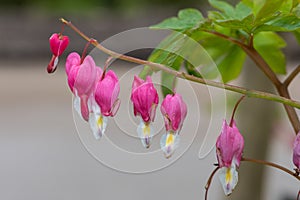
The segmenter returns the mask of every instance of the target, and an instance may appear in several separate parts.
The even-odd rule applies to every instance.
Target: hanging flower
[[[67,47],[69,43],[69,39],[68,36],[65,36],[61,34],[55,33],[51,35],[50,39],[49,37],[50,48],[51,50],[53,55],[48,65],[47,69],[48,73],[52,73],[56,70],[58,62],[58,57],[61,56]]]
[[[239,168],[243,150],[244,148],[244,140],[238,129],[233,119],[229,126],[225,120],[224,120],[221,133],[218,138],[216,144],[216,148],[217,154],[218,164],[220,168],[220,174],[219,178],[223,187],[224,191],[226,195],[230,195],[235,187],[238,181],[238,174],[237,169]]]
[[[104,133],[107,125],[108,118],[109,116],[114,117],[120,106],[120,101],[118,98],[120,87],[119,81],[117,75],[110,69],[107,73],[103,72],[100,77],[102,77],[97,81],[94,93],[94,99],[91,103],[92,112],[90,114],[90,118],[89,123],[94,135],[96,139],[100,139]]]
[[[159,101],[157,90],[155,88],[153,84],[150,76],[147,76],[145,81],[136,76],[134,76],[134,80],[132,86],[131,96],[131,100],[133,104],[134,110],[134,115],[136,116],[140,116],[140,123],[137,129],[138,134],[141,140],[144,147],[149,148],[151,143],[152,138],[154,133],[153,127],[150,123],[154,121],[156,109]]]
[[[68,78],[68,84],[71,90],[75,96],[74,101],[74,105],[75,109],[86,122],[89,118],[90,109],[88,104],[93,100],[93,93],[95,89],[95,83],[96,85],[98,71],[102,69],[97,68],[93,59],[91,56],[87,56],[84,58],[82,64],[80,57],[77,53],[73,52],[67,57],[66,66],[66,71]]]
[[[187,114],[187,107],[182,98],[180,94],[174,93],[176,94],[168,94],[163,101],[161,105],[161,111],[164,117],[165,126],[167,133],[163,135],[160,142],[161,148],[167,158],[168,158],[173,154],[174,150],[178,147],[179,141],[179,133],[182,127],[185,118]]]
[[[296,167],[296,170],[299,174],[300,172],[300,134],[298,133],[295,139],[293,146],[293,162]]]

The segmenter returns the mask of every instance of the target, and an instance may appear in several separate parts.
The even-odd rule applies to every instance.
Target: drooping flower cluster
[[[96,139],[100,139],[104,133],[107,125],[107,117],[115,115],[119,107],[120,103],[118,98],[120,87],[118,78],[114,72],[110,69],[107,73],[99,67],[97,67],[92,57],[87,55],[85,58],[81,58],[78,53],[74,52],[67,57],[66,64],[66,72],[68,79],[68,84],[71,90],[74,95],[74,105],[75,109],[84,120],[89,122],[91,128]]]
[[[67,57],[65,67],[68,85],[74,96],[74,100],[73,104],[75,109],[82,119],[88,122],[95,138],[99,140],[107,128],[108,117],[114,117],[118,110],[120,105],[119,95],[120,87],[118,78],[114,71],[110,70],[106,72],[106,66],[102,69],[96,65],[94,60],[90,55],[86,56],[80,56],[77,52],[72,52]],[[135,76],[132,86],[131,99],[134,109],[134,115],[140,117],[140,123],[137,129],[138,134],[144,147],[149,148],[154,134],[154,129],[152,123],[155,118],[156,111],[159,101],[158,93],[153,84],[150,76],[147,76],[145,80]],[[162,137],[160,142],[162,151],[168,159],[177,147],[179,142],[179,133],[182,127],[185,118],[187,114],[187,107],[180,94],[174,93],[166,96],[161,105],[161,112],[164,118],[166,132]],[[54,72],[58,62],[58,58],[66,48],[69,42],[68,36],[64,36],[61,34],[54,34],[49,38],[50,46],[53,56],[49,64],[47,69],[49,73]],[[86,50],[85,48],[83,55],[85,55]],[[91,40],[88,44],[92,42]]]
[[[149,75],[145,81],[135,76],[132,87],[131,100],[133,103],[135,116],[140,116],[141,121],[137,129],[138,134],[141,139],[143,145],[147,148],[149,148],[154,132],[153,127],[150,123],[154,121],[156,109],[159,100],[157,92]],[[182,127],[185,118],[187,114],[187,107],[182,99],[181,95],[177,94],[170,94],[166,96],[161,105],[161,112],[164,118],[165,126],[167,133],[162,136],[160,144],[161,144],[161,148],[167,158],[169,158],[177,147],[179,142],[179,133]]]
[[[224,120],[221,133],[217,139],[216,146],[218,165],[221,169],[220,170],[220,174],[219,178],[224,190],[226,195],[230,195],[235,187],[238,181],[238,174],[237,169],[239,168],[243,150],[244,148],[244,140],[238,129],[234,120],[233,119],[229,126],[225,120]]]

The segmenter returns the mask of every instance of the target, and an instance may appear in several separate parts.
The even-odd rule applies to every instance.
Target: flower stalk
[[[158,69],[166,72],[175,76],[179,78],[185,79],[190,81],[211,86],[218,88],[224,89],[238,93],[243,94],[248,97],[257,98],[273,101],[294,107],[300,109],[300,102],[294,100],[270,93],[246,88],[223,83],[205,79],[196,77],[185,73],[174,70],[164,65],[137,58],[131,57],[132,56],[123,55],[108,49],[103,46],[95,40],[91,42],[95,47],[113,57],[119,59],[126,61],[143,65],[148,65],[154,69]],[[91,39],[70,22],[62,18],[61,17],[60,21],[65,24],[73,30],[78,34],[85,40],[90,41]],[[237,41],[231,39],[235,42],[239,42]]]
[[[297,175],[297,172],[294,172],[278,164],[274,163],[261,160],[254,159],[250,158],[242,157],[241,161],[250,162],[264,165],[279,169],[280,170],[294,177],[299,181],[300,181],[300,177],[298,173]]]

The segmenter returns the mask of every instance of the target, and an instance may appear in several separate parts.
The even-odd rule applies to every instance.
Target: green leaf
[[[218,66],[218,68],[222,76],[223,82],[225,83],[235,79],[239,76],[243,66],[245,59],[246,55],[243,51],[242,49],[235,45],[233,45],[223,59]]]
[[[293,32],[293,33],[299,45],[300,45],[300,29],[297,30]]]
[[[256,21],[258,22],[272,15],[278,11],[281,6],[283,2],[282,0],[265,0],[265,2],[261,8],[259,10],[256,15]],[[262,2],[262,0],[256,0],[255,2],[258,4],[260,4],[259,6],[257,4],[257,7],[260,7],[260,6]]]
[[[149,61],[162,64],[168,62],[167,60],[169,59],[170,61],[171,52],[174,52],[180,48],[182,40],[182,34],[181,34],[177,32],[173,32],[173,33],[166,37],[156,48],[151,54],[148,59]],[[147,75],[152,75],[152,73],[156,71],[152,67],[148,66],[145,66],[139,75],[140,78],[145,79]]]
[[[196,77],[202,78],[201,74],[200,73],[196,68],[196,67],[189,62],[185,61],[184,64],[184,66],[188,74],[192,75]]]
[[[300,18],[294,15],[287,15],[285,16],[280,16],[257,27],[254,31],[255,33],[263,31],[273,31],[277,32],[279,31],[283,31],[287,32],[294,31],[300,28]]]
[[[240,2],[234,7],[231,5],[223,1],[215,0],[209,0],[210,4],[215,8],[223,12],[210,11],[209,13],[210,17],[208,18],[213,19],[211,18],[214,14],[218,16],[218,19],[229,20],[234,20],[232,19],[241,20],[250,15],[252,12],[251,8],[244,3],[242,2]]]
[[[223,1],[215,0],[209,0],[210,5],[215,8],[221,11],[228,17],[233,17],[235,15],[235,11],[233,6]]]
[[[242,29],[241,30],[247,31],[245,32],[250,33],[253,28],[252,21],[253,23],[254,16],[252,15],[250,15],[248,16],[242,20],[216,20],[216,22],[215,23],[221,26],[232,29],[238,30]]]
[[[203,35],[208,37],[202,37],[196,36],[201,39],[201,44],[214,61],[215,64],[208,62],[202,67],[199,70],[201,74],[204,78],[211,79],[215,79],[221,74],[223,81],[226,82],[230,81],[238,77],[241,71],[245,58],[245,53],[237,46],[223,39],[216,36],[211,36]]]
[[[161,86],[162,92],[164,97],[169,94],[172,94],[173,92],[173,87],[175,79],[174,75],[172,75],[163,71],[161,75]],[[170,67],[176,70],[177,71],[179,70],[183,61],[183,59],[182,58],[178,56],[173,54],[174,58],[173,56],[174,59],[172,63],[169,63],[169,67]]]
[[[196,9],[188,8],[189,9],[180,10],[178,14],[178,17],[172,17],[163,21],[160,23],[156,25],[151,26],[150,28],[165,29],[180,30],[178,31],[189,29],[195,27],[201,23],[204,19],[201,13],[201,12]]]
[[[281,74],[285,74],[286,72],[286,62],[284,54],[282,53],[281,49],[286,46],[286,44],[284,40],[274,32],[260,32],[254,36],[254,47],[260,54],[268,64],[275,73]]]
[[[241,20],[247,17],[252,14],[252,11],[250,7],[244,3],[242,2],[240,2],[236,5],[235,10],[235,19],[239,19]]]

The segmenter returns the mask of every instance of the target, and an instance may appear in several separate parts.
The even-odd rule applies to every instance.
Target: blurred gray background
[[[167,168],[151,173],[137,175],[119,172],[101,164],[88,153],[78,137],[72,114],[72,97],[66,84],[66,76],[64,72],[64,55],[56,73],[52,75],[46,74],[46,67],[51,57],[48,41],[49,36],[54,32],[59,32],[62,27],[58,20],[62,16],[71,21],[92,37],[100,41],[125,30],[153,25],[168,17],[176,15],[179,9],[190,7],[198,8],[206,15],[206,10],[210,8],[207,1],[142,0],[89,0],[83,1],[61,0],[49,1],[27,0],[13,0],[9,1],[0,1],[0,142],[0,199],[18,200],[57,199],[128,199],[132,200],[143,199],[204,199],[204,185],[216,161],[214,150],[204,159],[198,159],[198,153],[204,135],[197,135],[192,145],[181,158]],[[292,151],[291,147],[294,134],[281,105],[255,99],[248,99],[242,103],[237,115],[237,121],[246,141],[245,156],[277,162],[292,169]],[[261,199],[272,200],[295,199],[300,183],[279,171],[249,163],[243,163],[240,169],[240,181],[235,191],[229,199]],[[269,91],[274,91],[269,83],[249,60],[240,78],[232,83]],[[299,63],[299,48],[291,34],[284,35],[290,46],[285,51],[288,58],[288,72]],[[85,44],[84,40],[66,27],[65,34],[70,36],[71,42],[66,54],[74,50],[81,52]],[[217,177],[214,178],[209,195],[209,199],[222,199],[224,195]],[[296,78],[295,82],[291,86],[291,92],[294,99],[300,99],[299,87],[300,78]],[[124,73],[134,66],[123,62],[119,62],[114,66],[118,73]],[[232,105],[238,96],[228,93],[228,112],[231,113]],[[135,56],[146,58],[150,50],[134,52]],[[197,94],[201,105],[201,88]],[[200,117],[210,116],[204,110]],[[189,98],[188,91],[183,98]],[[214,125],[221,128],[221,123]],[[192,132],[195,127],[188,127]],[[199,105],[188,105],[192,108]],[[109,155],[110,152],[102,152]]]

